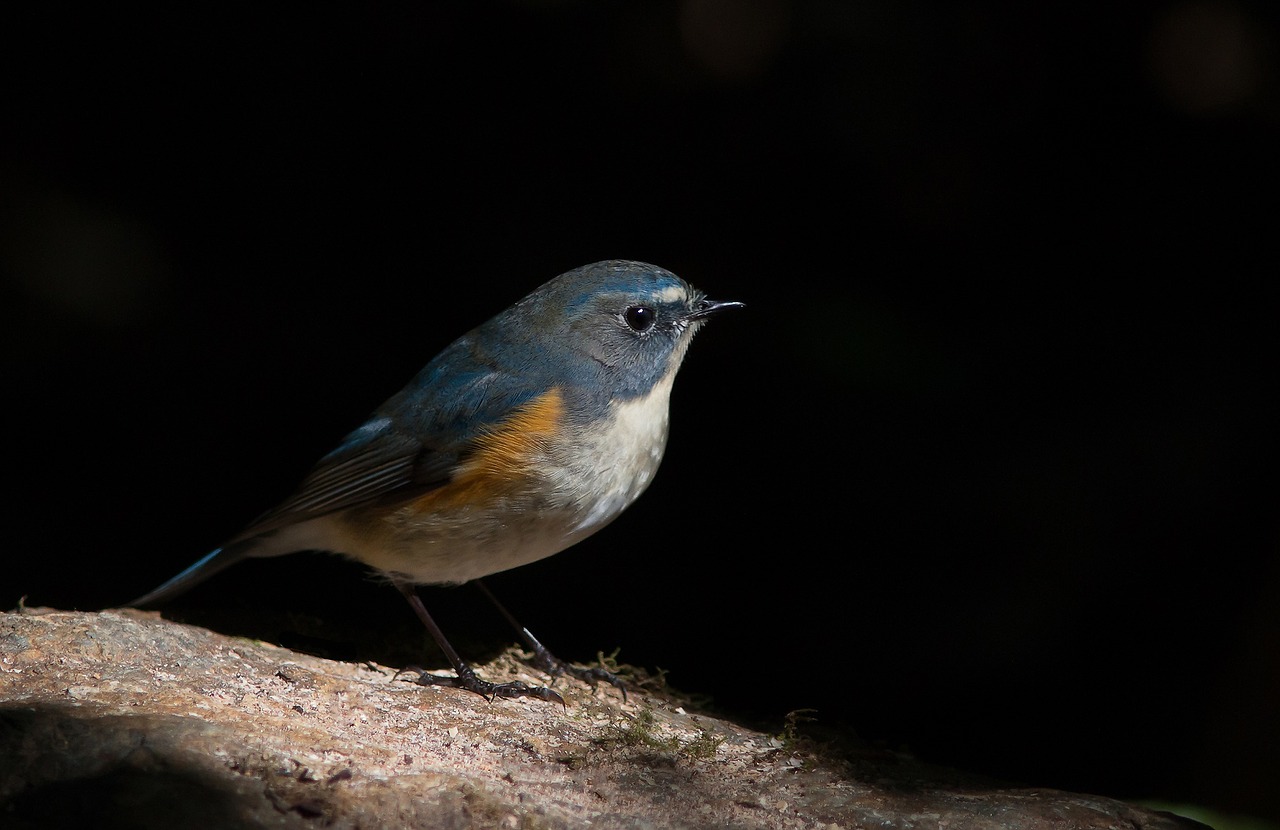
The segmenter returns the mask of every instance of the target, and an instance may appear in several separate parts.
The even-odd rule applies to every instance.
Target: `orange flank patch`
[[[475,442],[476,448],[462,465],[450,483],[426,494],[412,503],[413,510],[425,511],[459,507],[471,502],[480,502],[507,489],[512,483],[526,475],[535,459],[543,455],[560,428],[563,416],[563,399],[559,388],[554,388],[525,404],[504,420],[484,432]]]

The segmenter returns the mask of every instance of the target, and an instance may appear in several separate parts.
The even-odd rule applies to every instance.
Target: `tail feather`
[[[245,558],[253,547],[252,540],[246,540],[216,549],[186,569],[155,589],[127,603],[126,607],[137,607],[161,604],[183,593],[212,576]]]

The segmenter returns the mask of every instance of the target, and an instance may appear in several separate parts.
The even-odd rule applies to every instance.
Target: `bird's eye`
[[[652,308],[645,306],[631,306],[626,309],[623,316],[626,323],[631,329],[637,332],[644,332],[653,326],[656,314]]]

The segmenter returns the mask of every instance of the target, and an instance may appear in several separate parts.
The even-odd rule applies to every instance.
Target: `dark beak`
[[[740,308],[744,307],[744,303],[735,301],[715,301],[707,299],[703,299],[697,303],[695,310],[689,315],[689,319],[696,320],[706,318],[726,309],[736,308]]]

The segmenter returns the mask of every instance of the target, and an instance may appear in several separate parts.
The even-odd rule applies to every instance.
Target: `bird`
[[[709,318],[745,305],[738,301],[713,301],[671,271],[640,261],[606,259],[555,276],[500,313],[455,340],[312,467],[294,493],[223,544],[158,587],[125,605],[138,608],[162,604],[243,559],[312,551],[334,553],[363,563],[403,595],[453,667],[453,676],[422,672],[415,682],[464,689],[489,698],[533,697],[565,704],[556,690],[514,681],[499,684],[482,679],[451,645],[417,593],[417,586],[476,583],[533,651],[534,663],[553,678],[566,672],[594,684],[605,679],[626,694],[625,683],[603,667],[581,668],[556,658],[496,600],[480,579],[557,554],[602,529],[629,507],[651,483],[664,454],[669,430],[669,402],[673,383],[693,336]]]

